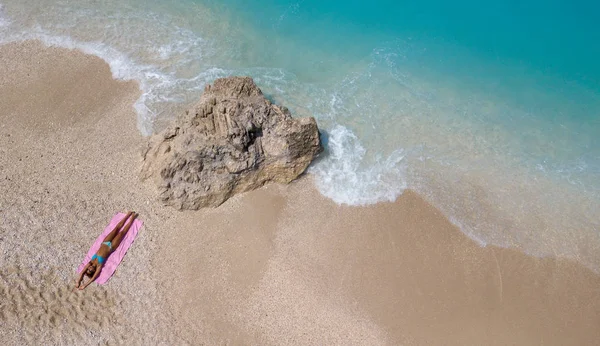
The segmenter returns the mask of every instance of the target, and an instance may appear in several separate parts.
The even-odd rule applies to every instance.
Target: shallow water
[[[270,98],[289,107],[296,116],[316,116],[327,143],[326,156],[310,168],[322,193],[339,203],[360,205],[395,199],[407,186],[420,192],[479,243],[518,247],[534,255],[559,255],[574,258],[596,270],[600,267],[595,251],[600,247],[600,66],[596,63],[600,57],[600,27],[594,18],[600,6],[590,2],[532,1],[483,3],[471,1],[443,2],[353,1],[163,1],[22,1],[0,0],[0,36],[4,42],[38,37],[49,44],[81,49],[108,61],[116,78],[138,80],[144,92],[136,104],[140,131],[149,135],[155,126],[175,116],[198,98],[205,84],[220,76],[250,74]]]

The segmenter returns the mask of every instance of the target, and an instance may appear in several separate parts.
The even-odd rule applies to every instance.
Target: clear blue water
[[[136,104],[139,128],[146,135],[178,114],[198,97],[205,84],[218,77],[236,74],[251,75],[270,98],[289,107],[296,116],[316,116],[327,144],[326,156],[310,168],[320,192],[339,203],[358,205],[394,200],[406,187],[419,191],[467,234],[480,243],[516,247],[538,256],[564,256],[578,260],[596,271],[600,269],[600,131],[600,26],[596,19],[600,4],[590,1],[496,1],[489,3],[470,1],[262,1],[250,0],[204,1],[124,0],[118,1],[0,0],[0,41],[5,42],[36,38],[50,44],[79,49],[107,60],[116,78],[138,80],[144,93]]]
[[[339,57],[358,59],[365,57],[376,47],[387,41],[413,39],[424,49],[433,44],[451,51],[422,55],[428,65],[452,64],[463,72],[471,66],[461,63],[462,57],[452,48],[459,47],[486,63],[515,64],[523,65],[532,72],[549,74],[568,81],[576,81],[598,89],[600,78],[600,67],[596,60],[600,54],[600,47],[594,43],[600,39],[597,16],[600,11],[600,4],[592,1],[496,1],[488,4],[477,1],[330,1],[230,1],[203,2],[217,9],[223,7],[261,32],[265,42],[275,43],[259,63],[275,52],[277,63],[285,53],[276,48],[285,48],[285,44],[279,45],[280,40],[292,40],[295,44],[326,51]],[[287,61],[293,67],[297,62]]]

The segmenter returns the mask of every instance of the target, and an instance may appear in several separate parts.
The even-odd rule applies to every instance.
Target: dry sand
[[[151,236],[158,220],[147,201],[147,191],[137,181],[140,137],[135,128],[135,116],[132,105],[139,95],[137,84],[113,81],[108,65],[98,58],[58,48],[45,48],[37,42],[0,46],[0,291],[2,295],[0,302],[0,343],[7,345],[24,344],[97,344],[107,342],[132,344],[164,342],[169,343],[171,335],[155,327],[166,323],[160,304],[154,304],[159,298],[156,276],[153,272],[151,253],[156,247]],[[88,248],[117,210],[135,209],[143,215],[146,225],[110,284],[103,287],[90,286],[85,292],[72,292],[77,266],[83,259]]]
[[[466,345],[499,344],[590,345],[600,343],[600,277],[576,263],[558,259],[536,259],[513,250],[478,246],[414,193],[408,191],[395,202],[365,207],[341,207],[319,195],[308,176],[289,186],[271,186],[234,198],[219,208],[194,212],[178,212],[156,203],[153,188],[137,179],[144,140],[136,130],[132,104],[139,95],[136,83],[113,81],[108,66],[100,59],[74,51],[45,47],[35,41],[0,46],[0,344],[117,344],[342,345],[455,344]],[[93,285],[83,292],[71,292],[76,269],[91,244],[116,210],[136,209],[145,225],[116,274],[106,287]]]

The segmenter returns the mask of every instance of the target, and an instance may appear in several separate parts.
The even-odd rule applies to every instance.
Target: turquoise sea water
[[[327,144],[326,155],[310,168],[320,192],[338,203],[360,205],[393,200],[406,188],[415,189],[441,210],[468,235],[480,243],[513,246],[538,256],[564,256],[578,260],[594,270],[600,270],[600,93],[600,26],[596,19],[600,4],[590,1],[432,1],[262,1],[250,0],[204,1],[124,0],[118,1],[0,0],[0,42],[38,38],[49,44],[78,49],[102,57],[110,64],[115,78],[138,80],[144,93],[136,104],[140,131],[148,134],[196,100],[205,84],[220,76],[250,74],[269,97],[289,107],[296,116],[316,116]]]

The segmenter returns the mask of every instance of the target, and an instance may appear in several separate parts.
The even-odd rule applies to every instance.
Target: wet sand
[[[288,186],[271,186],[235,197],[217,209],[180,212],[157,203],[152,186],[137,180],[144,140],[136,129],[133,104],[140,93],[135,83],[114,81],[104,61],[76,51],[45,47],[35,41],[0,46],[0,294],[0,342],[7,344],[105,344],[364,345],[499,344],[589,345],[600,343],[600,277],[577,263],[561,259],[531,257],[515,250],[478,246],[418,195],[408,190],[395,202],[363,207],[339,206],[317,193],[308,175]],[[117,210],[136,209],[145,225],[116,274],[106,286],[91,285],[85,292],[71,292],[76,269],[91,244]]]

